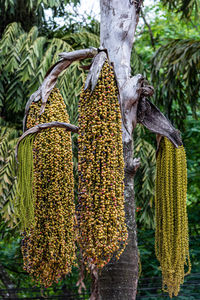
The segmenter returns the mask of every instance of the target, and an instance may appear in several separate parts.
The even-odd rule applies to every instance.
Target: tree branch
[[[108,59],[106,52],[102,51],[101,51],[95,56],[93,61],[89,72],[86,80],[84,90],[86,90],[91,84],[91,93],[94,90],[98,80],[101,70],[106,59]]]
[[[63,52],[58,55],[61,57],[61,60],[54,64],[47,72],[45,76],[45,78],[42,84],[38,89],[38,90],[31,95],[26,105],[25,110],[25,114],[23,122],[23,128],[24,132],[26,128],[26,121],[29,109],[32,102],[36,102],[40,100],[41,98],[42,103],[40,113],[41,114],[43,113],[49,96],[52,90],[55,86],[59,75],[63,71],[68,67],[72,64],[71,63],[77,60],[80,60],[94,57],[98,52],[99,51],[95,48],[90,48],[86,49],[78,50],[71,52]]]
[[[141,15],[145,24],[148,28],[149,33],[152,46],[155,52],[155,41],[153,35],[153,33],[149,24],[146,19],[142,9],[141,10]]]
[[[65,60],[75,61],[76,60],[80,60],[88,58],[91,58],[98,54],[98,49],[97,49],[93,47],[90,48],[78,50],[71,52],[63,52],[59,54],[60,57]]]
[[[135,158],[131,160],[125,167],[124,171],[128,174],[134,176],[137,170],[140,166],[140,158]]]
[[[67,130],[65,131],[70,131],[76,133],[78,132],[78,127],[74,125],[67,123],[54,121],[54,122],[39,124],[31,128],[24,132],[24,133],[19,139],[15,149],[15,156],[17,163],[18,161],[17,156],[18,152],[18,148],[20,143],[27,135],[35,133],[38,133],[43,130],[49,128],[54,128],[52,127],[59,128],[64,128]]]

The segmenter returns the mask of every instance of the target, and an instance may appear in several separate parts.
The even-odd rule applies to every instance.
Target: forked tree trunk
[[[133,177],[139,162],[133,160],[133,140],[132,136],[133,130],[136,124],[136,119],[137,103],[139,98],[139,94],[142,81],[142,76],[138,75],[132,78],[130,76],[130,60],[135,30],[137,25],[140,1],[120,0],[101,0],[101,25],[100,29],[101,35],[101,47],[107,49],[109,59],[113,63],[120,93],[119,98],[122,113],[123,129],[123,143],[125,167],[125,192],[124,190],[125,203],[126,221],[128,229],[128,245],[118,261],[114,260],[110,263],[106,265],[99,275],[98,283],[99,299],[104,300],[131,300],[136,298],[137,285],[138,281],[138,253],[135,214],[134,189],[134,182]]]

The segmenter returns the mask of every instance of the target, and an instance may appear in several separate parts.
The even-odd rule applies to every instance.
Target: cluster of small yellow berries
[[[78,165],[79,179],[79,191],[77,215],[79,230],[79,235],[78,240],[83,253],[83,258],[86,263],[90,262],[100,268],[109,262],[114,253],[118,258],[124,249],[128,235],[125,222],[124,199],[124,168],[122,138],[122,129],[120,108],[118,100],[118,91],[114,75],[113,69],[106,61],[100,73],[97,85],[92,93],[89,89],[81,92],[79,107],[79,135],[78,139],[79,151]]]
[[[187,275],[191,270],[191,266],[189,254],[189,248],[188,225],[186,206],[187,188],[187,170],[185,150],[183,146],[176,148],[173,145],[167,138],[162,138],[159,149],[157,159],[156,190],[155,204],[156,222],[155,247],[156,255],[161,265],[163,281],[163,290],[168,292],[170,297],[174,295],[177,296],[180,289],[180,285],[184,282],[185,271],[183,266],[188,265],[188,270]]]
[[[48,128],[37,134],[33,144],[33,171],[34,175],[33,182],[33,190],[35,199],[34,218],[34,224],[25,232],[22,244],[22,250],[25,270],[36,280],[41,284],[47,287],[61,278],[70,272],[75,260],[75,238],[74,221],[75,216],[74,193],[73,171],[71,138],[70,133],[61,128]],[[26,124],[28,129],[38,124],[52,122],[52,121],[69,122],[63,98],[57,89],[53,89],[47,103],[44,113],[39,116],[41,101],[31,105]]]

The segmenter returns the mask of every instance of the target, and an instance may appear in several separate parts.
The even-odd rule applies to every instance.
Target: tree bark
[[[140,96],[140,92],[143,79],[141,75],[137,75],[131,78],[130,60],[135,31],[138,20],[140,1],[120,0],[101,0],[101,26],[100,30],[101,34],[101,47],[107,49],[109,59],[113,64],[118,85],[123,125],[123,143],[125,167],[125,192],[124,190],[125,205],[126,221],[129,235],[128,240],[128,244],[126,248],[118,261],[113,259],[99,274],[98,284],[99,296],[100,300],[131,300],[136,298],[137,285],[138,281],[138,253],[135,214],[134,189],[134,182],[133,177],[138,165],[138,161],[133,160],[133,141],[132,134],[137,121],[137,104]]]

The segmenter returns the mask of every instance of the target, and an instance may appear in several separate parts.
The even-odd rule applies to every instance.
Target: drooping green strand
[[[186,202],[187,196],[187,165],[185,152],[183,146],[175,147],[165,136],[160,143],[157,158],[156,187],[155,207],[156,215],[156,239],[155,244],[156,254],[161,266],[163,281],[163,290],[168,292],[170,297],[179,295],[180,286],[184,281],[184,276],[190,273],[191,269],[191,266],[189,254],[189,240],[188,231],[187,208]],[[185,265],[188,265],[188,273],[185,272]]]
[[[34,222],[34,206],[33,183],[33,142],[36,134],[30,134],[21,141],[19,145],[18,152],[18,159],[19,163],[18,170],[18,194],[16,204],[17,218],[18,216],[20,223],[22,231],[26,229]]]

